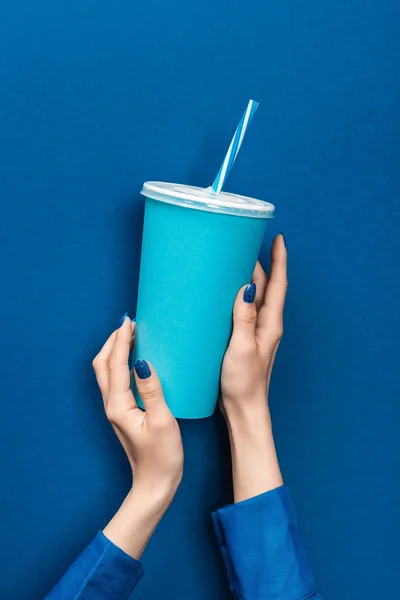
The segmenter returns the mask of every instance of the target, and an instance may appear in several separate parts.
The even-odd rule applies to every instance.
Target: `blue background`
[[[90,361],[125,311],[135,312],[144,199],[138,193],[144,180],[155,179],[210,185],[249,96],[261,103],[226,188],[269,200],[277,205],[276,219],[270,226],[262,256],[266,264],[271,236],[284,230],[291,255],[284,338],[275,367],[271,397],[276,439],[285,479],[290,485],[318,584],[326,600],[393,598],[398,593],[399,533],[399,305],[400,81],[400,9],[397,0],[280,0],[107,1],[103,0],[15,0],[2,4],[0,22],[0,158],[1,394],[0,449],[2,472],[0,595],[3,600],[42,599],[75,557],[116,510],[129,486],[128,464],[104,416]],[[230,499],[229,457],[220,417],[182,424],[186,455],[186,475],[173,505],[143,555],[147,575],[133,595],[139,600],[221,600],[230,598],[223,567],[210,526],[209,512]]]

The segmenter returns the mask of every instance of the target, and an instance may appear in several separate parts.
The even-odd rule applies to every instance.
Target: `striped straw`
[[[236,130],[224,160],[216,177],[211,187],[215,193],[219,194],[223,187],[240,149],[246,131],[258,107],[258,101],[250,100]]]

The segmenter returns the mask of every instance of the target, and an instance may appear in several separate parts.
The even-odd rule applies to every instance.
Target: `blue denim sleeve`
[[[322,596],[318,594],[305,549],[299,533],[296,516],[288,488],[283,486],[276,489],[239,503],[225,507],[212,514],[213,522],[226,567],[233,596],[238,600],[322,600]]]
[[[126,600],[137,583],[141,578],[143,574],[142,564],[129,556],[99,532],[94,539],[78,558],[74,562],[63,577],[48,595],[45,600]]]

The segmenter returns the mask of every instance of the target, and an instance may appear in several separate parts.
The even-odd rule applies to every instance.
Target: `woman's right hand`
[[[259,416],[267,410],[268,390],[274,361],[283,332],[283,314],[287,285],[287,255],[284,237],[282,233],[274,239],[271,251],[271,269],[268,277],[258,262],[253,275],[253,282],[244,286],[238,293],[233,310],[233,330],[230,342],[224,358],[221,376],[221,389],[223,409],[229,416],[242,418],[253,413]]]
[[[146,410],[145,412],[138,407],[130,386],[131,375],[128,364],[129,353],[134,343],[135,324],[126,316],[121,326],[109,338],[93,362],[96,378],[102,394],[106,414],[125,451],[132,470],[133,486],[119,511],[104,530],[105,535],[134,558],[139,557],[155,527],[172,500],[182,478],[183,466],[183,449],[179,427],[166,404],[158,377],[150,364],[143,360],[136,361],[134,368],[137,387]]]
[[[283,331],[283,313],[287,284],[286,264],[287,254],[283,234],[274,239],[271,252],[271,268],[268,278],[258,262],[253,277],[253,282],[240,290],[235,301],[233,316],[233,333],[223,363],[221,378],[221,394],[222,408],[227,424],[231,442],[234,494],[235,502],[247,499],[282,485],[282,480],[274,444],[268,401],[268,393],[271,374],[276,354]]]

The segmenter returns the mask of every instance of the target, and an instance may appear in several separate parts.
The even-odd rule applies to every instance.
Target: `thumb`
[[[253,343],[255,334],[257,317],[257,311],[255,302],[256,292],[256,284],[253,282],[241,288],[236,298],[233,310],[233,324],[232,343],[239,343],[246,346],[249,342]]]
[[[165,401],[160,381],[151,364],[144,360],[137,360],[134,364],[134,372],[137,388],[149,419],[156,418],[161,418],[171,413]]]

